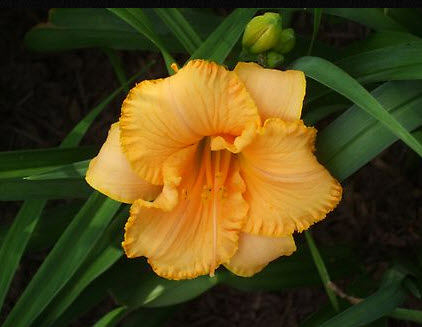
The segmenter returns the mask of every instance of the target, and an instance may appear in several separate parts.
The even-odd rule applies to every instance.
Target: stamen
[[[205,168],[206,172],[206,177],[207,185],[210,187],[212,187],[213,183],[212,168],[212,162],[210,144],[210,139],[211,138],[207,137],[205,145],[203,151]]]
[[[221,183],[224,185],[229,171],[232,155],[233,154],[228,151],[224,151],[223,154],[222,162],[221,167],[222,165],[221,172]]]
[[[212,277],[214,276],[214,272],[216,268],[217,254],[217,237],[218,235],[217,231],[217,227],[219,214],[217,204],[218,199],[217,198],[219,190],[221,186],[221,176],[220,167],[221,151],[211,152],[214,159],[214,180],[212,192],[212,211],[213,233],[213,260],[210,267],[210,276]]]
[[[215,155],[215,161],[214,165],[215,169],[215,184],[219,183],[219,177],[221,176],[220,167],[221,151],[216,151],[212,153]]]

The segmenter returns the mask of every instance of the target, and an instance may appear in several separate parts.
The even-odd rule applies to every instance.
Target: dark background
[[[110,63],[104,53],[97,49],[89,49],[47,54],[33,53],[26,50],[23,43],[24,34],[36,24],[47,20],[48,9],[0,9],[0,39],[2,45],[0,51],[0,151],[53,147],[58,146],[60,142],[79,120],[102,99],[119,86]],[[422,165],[414,153],[401,143],[397,142],[343,183],[344,195],[339,207],[322,222],[315,225],[312,230],[318,244],[352,244],[356,246],[356,254],[373,277],[379,278],[394,256],[411,255],[421,243],[422,183],[422,172],[410,163],[418,162],[419,169]],[[243,292],[222,286],[218,286],[181,307],[168,323],[167,327],[186,326],[279,326],[292,327],[325,304],[328,300],[322,287],[303,288],[282,292]],[[352,22],[328,23],[323,20],[318,39],[341,47],[370,33],[368,29]],[[25,256],[13,281],[0,321],[5,317],[47,253],[30,253]],[[138,72],[151,58],[156,59],[156,63],[143,78],[149,79],[167,76],[160,54],[133,51],[120,53],[128,76]],[[118,96],[104,111],[91,127],[82,144],[103,144],[110,124],[118,119],[123,98]],[[88,314],[76,320],[72,326],[89,326],[114,306],[110,298]],[[312,18],[304,12],[295,15],[292,24],[296,31],[308,35],[312,34]],[[10,222],[17,212],[20,202],[0,203],[1,213],[0,223]],[[407,307],[422,309],[422,305],[414,298],[405,303]],[[415,326],[417,325],[390,319],[389,326]],[[350,280],[335,281],[342,287],[348,285]],[[299,235],[296,241],[303,242],[303,236]],[[220,8],[219,13],[225,15],[227,11]]]

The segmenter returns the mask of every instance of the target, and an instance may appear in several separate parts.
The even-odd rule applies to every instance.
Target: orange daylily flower
[[[250,276],[260,271],[271,261],[283,255],[291,255],[296,249],[292,234],[296,231],[301,232],[314,223],[323,219],[341,200],[342,187],[317,160],[313,153],[316,129],[305,126],[300,119],[305,89],[305,78],[302,72],[265,69],[255,63],[239,63],[232,72],[220,65],[202,60],[193,60],[169,78],[141,82],[132,89],[123,104],[120,121],[112,125],[107,139],[97,157],[91,161],[86,177],[87,182],[94,188],[116,200],[132,204],[123,246],[128,257],[145,256],[155,272],[160,276],[171,279],[185,279],[213,273],[222,264],[237,275]]]

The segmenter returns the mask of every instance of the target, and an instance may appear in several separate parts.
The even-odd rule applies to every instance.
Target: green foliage
[[[404,301],[405,296],[405,292],[401,285],[401,283],[405,276],[402,272],[394,270],[389,270],[386,275],[385,283],[373,294],[369,296],[361,302],[349,308],[322,324],[321,327],[332,327],[339,326],[352,327],[365,325],[389,313]]]
[[[128,208],[92,190],[83,180],[89,161],[98,151],[98,146],[78,146],[81,140],[93,122],[112,100],[131,86],[150,65],[128,80],[118,50],[156,51],[162,54],[170,75],[175,54],[210,60],[230,66],[238,61],[243,30],[259,9],[255,8],[236,9],[224,17],[210,10],[164,8],[148,9],[126,8],[89,8],[71,9],[60,8],[50,10],[48,22],[34,27],[26,33],[24,42],[28,49],[43,52],[99,47],[105,52],[122,86],[104,99],[68,134],[59,147],[47,149],[0,152],[0,201],[24,201],[13,223],[0,227],[0,307],[4,301],[17,268],[25,253],[48,249],[47,256],[6,318],[2,327],[50,326],[59,327],[68,325],[111,294],[117,306],[100,318],[93,326],[159,326],[184,303],[220,284],[247,291],[268,290],[276,291],[313,285],[324,287],[332,306],[323,306],[300,326],[360,326],[372,323],[385,323],[386,317],[422,323],[422,312],[399,307],[409,294],[420,295],[422,282],[422,260],[410,264],[390,265],[379,285],[369,277],[353,248],[337,244],[331,247],[317,246],[310,233],[306,233],[307,244],[299,244],[297,252],[291,256],[276,260],[261,272],[250,278],[241,278],[220,267],[214,277],[205,276],[185,281],[165,280],[154,274],[144,259],[126,260],[120,244],[123,238],[123,227],[128,215]],[[317,157],[340,181],[346,179],[399,139],[421,156],[422,96],[422,25],[421,12],[403,8],[390,8],[386,11],[373,8],[307,8],[314,16],[313,35],[296,35],[296,45],[284,58],[290,68],[304,71],[308,78],[306,101],[303,118],[309,126],[325,119],[330,121],[317,137]],[[351,20],[372,29],[367,37],[341,49],[320,42],[317,38],[321,23],[334,18],[341,22]],[[353,305],[330,288],[330,283],[347,276],[357,279],[346,291],[359,295],[361,301]],[[294,11],[302,9],[280,9],[285,29]],[[70,199],[66,203],[52,207],[46,205],[50,199]]]
[[[410,147],[422,157],[422,145],[392,116],[371,96],[367,90],[362,87],[359,83],[346,73],[328,61],[314,57],[303,57],[295,62],[292,66],[293,68],[304,71],[306,75],[331,88],[347,98],[381,122],[406,143]]]
[[[241,9],[235,9],[201,45],[192,55],[189,59],[194,59],[201,58],[211,60],[222,64],[242,34],[245,26],[258,9],[250,8],[243,8]]]
[[[314,20],[312,37],[308,52],[307,54],[310,55],[312,51],[315,40],[319,30],[322,14],[322,8],[315,8],[314,11]]]

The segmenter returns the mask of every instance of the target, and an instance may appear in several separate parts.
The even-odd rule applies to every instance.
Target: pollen
[[[201,193],[201,198],[205,201],[206,201],[211,197],[212,189],[209,185],[204,185]]]

